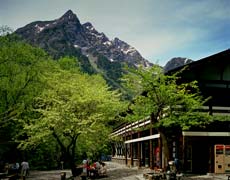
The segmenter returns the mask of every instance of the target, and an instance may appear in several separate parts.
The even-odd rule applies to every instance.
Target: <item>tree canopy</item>
[[[203,104],[206,100],[200,95],[199,89],[196,81],[188,83],[178,84],[177,81],[179,77],[175,75],[168,76],[164,74],[162,69],[156,65],[155,66],[147,69],[140,68],[137,70],[132,70],[129,74],[124,77],[125,83],[132,91],[134,95],[134,99],[132,104],[128,107],[132,110],[132,113],[128,114],[126,118],[130,120],[139,120],[151,115],[155,120],[157,126],[162,126],[166,127],[173,126],[179,126],[184,130],[188,129],[192,126],[202,126],[209,122],[210,119],[208,114],[199,113],[198,111]]]
[[[0,37],[0,124],[0,138],[1,136],[0,147],[3,142],[8,144],[3,147],[9,146],[9,142],[16,142],[14,148],[19,144],[19,148],[24,151],[29,151],[37,155],[30,161],[45,159],[57,160],[61,158],[74,168],[77,154],[82,154],[86,152],[90,155],[98,154],[107,148],[108,136],[112,129],[109,123],[122,111],[126,103],[121,101],[119,91],[114,91],[107,85],[105,80],[100,75],[91,75],[81,72],[79,63],[77,58],[69,57],[63,57],[56,61],[52,60],[43,50],[34,47],[22,41],[18,37],[11,35],[5,35]],[[41,155],[45,151],[52,154],[48,156]],[[0,157],[3,157],[3,150],[1,147]]]
[[[45,52],[40,49],[31,46],[22,41],[16,36],[5,33],[0,38],[0,106],[0,144],[1,148],[0,153],[0,157],[7,157],[6,153],[10,153],[16,149],[17,144],[14,142],[17,134],[21,131],[24,122],[33,117],[33,113],[30,112],[33,106],[34,98],[36,97],[43,91],[44,81],[43,77],[45,72],[50,70],[49,68],[53,69],[52,66],[53,62]],[[12,160],[18,157],[11,156]]]
[[[134,95],[133,101],[129,107],[129,112],[125,118],[129,121],[133,121],[140,120],[144,118],[149,117],[151,121],[150,129],[153,127],[157,129],[161,137],[162,142],[164,147],[164,154],[166,165],[169,158],[168,149],[168,144],[166,136],[170,132],[171,128],[175,128],[179,130],[187,130],[193,127],[200,127],[205,126],[211,122],[212,120],[211,116],[207,113],[202,113],[198,111],[201,107],[205,101],[200,94],[198,86],[196,81],[180,84],[177,83],[178,78],[177,74],[169,76],[164,74],[162,68],[156,65],[148,69],[140,68],[136,70],[131,70],[124,78],[126,86],[131,90]]]
[[[86,145],[91,144],[90,141],[103,144],[102,140],[106,141],[110,128],[108,124],[124,108],[124,104],[120,100],[120,95],[115,91],[111,91],[102,77],[97,75],[90,75],[82,73],[76,69],[75,71],[70,71],[61,69],[51,74],[48,73],[44,78],[47,84],[41,95],[36,98],[34,112],[38,114],[38,118],[32,120],[23,127],[28,137],[25,141],[23,140],[20,145],[21,148],[34,148],[41,143],[50,140],[51,136],[58,143],[66,161],[73,163],[71,160],[75,160],[75,154],[77,147],[77,140],[82,138]],[[96,146],[93,148],[88,147],[88,154],[90,151],[97,151],[95,147],[100,148]],[[61,67],[66,67],[62,62]]]
[[[33,98],[40,94],[43,89],[43,84],[42,75],[47,68],[50,61],[49,57],[41,50],[33,47],[25,43],[18,40],[17,37],[7,35],[7,36],[0,37],[0,97],[0,126],[9,128],[11,129],[6,130],[11,133],[17,133],[17,127],[20,123],[15,122],[23,117],[30,109],[32,105]],[[11,136],[8,137],[11,138]]]
[[[25,145],[29,143],[30,145],[36,144],[38,138],[44,139],[44,137],[55,132],[65,139],[66,137],[70,138],[75,137],[81,134],[86,134],[95,132],[97,130],[97,126],[106,125],[106,123],[113,119],[122,107],[119,101],[119,94],[113,91],[109,91],[109,88],[101,77],[96,75],[90,76],[86,74],[78,73],[71,73],[63,70],[53,74],[50,76],[45,77],[47,83],[47,87],[40,96],[36,98],[36,105],[35,112],[40,113],[39,120],[35,120],[34,123],[28,125],[26,128],[31,135],[28,140],[24,143]]]

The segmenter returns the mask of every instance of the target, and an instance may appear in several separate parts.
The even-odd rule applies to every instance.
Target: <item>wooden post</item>
[[[150,152],[149,157],[149,165],[151,169],[154,169],[153,152],[153,141],[154,140],[150,139],[149,144],[149,154]],[[150,121],[150,135],[153,135],[153,117],[152,116],[154,115],[152,115]]]
[[[131,142],[130,147],[131,161],[131,166],[133,166],[133,148],[134,144],[132,143]],[[131,134],[131,139],[133,139],[133,134]]]
[[[150,152],[149,150],[150,156],[149,155],[150,160],[150,168],[153,169],[154,169],[153,156],[153,140],[150,140],[149,147],[150,145]]]
[[[182,135],[183,137],[183,141],[182,142],[183,144],[182,149],[183,147],[183,152],[182,157],[183,155],[182,160],[182,169],[184,172],[185,168],[185,161],[186,159],[185,160],[186,156],[185,152],[186,154],[185,143],[185,139],[184,135]]]
[[[160,156],[159,160],[160,158],[159,167],[163,168],[162,165],[162,157],[163,159],[162,155],[163,153],[162,152],[162,148],[161,137],[159,138],[158,139],[159,155]]]
[[[150,152],[149,156],[150,162],[149,160],[150,166],[151,167],[149,168],[154,169],[153,154],[153,141],[154,140],[150,139],[149,144],[150,148],[149,146],[149,154]],[[150,135],[153,135],[153,130],[151,126],[150,131]]]
[[[128,158],[127,160],[128,157],[127,156],[127,144],[124,144],[125,148],[125,163],[127,166],[128,162]],[[126,139],[126,134],[125,136],[125,141]]]
[[[137,153],[138,155],[137,154],[138,160],[138,167],[141,167],[141,142],[138,142],[138,149]],[[140,132],[138,132],[138,138],[140,138]]]
[[[127,144],[124,144],[125,148],[125,164],[127,165],[128,164],[127,153]],[[127,134],[126,130],[127,124],[125,124],[125,134],[124,132],[125,138],[125,142],[127,139]]]

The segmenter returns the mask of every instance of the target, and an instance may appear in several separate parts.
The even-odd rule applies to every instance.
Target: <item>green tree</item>
[[[12,142],[10,143],[19,132],[25,120],[26,122],[28,117],[34,114],[30,114],[33,103],[33,99],[42,92],[43,88],[43,84],[42,75],[44,71],[48,66],[49,62],[49,57],[41,50],[33,47],[21,41],[20,41],[18,37],[10,34],[4,35],[0,37],[0,140],[0,144],[4,144],[4,147],[10,146],[12,149]],[[4,152],[0,152],[0,156],[5,153]]]
[[[108,134],[110,134],[112,130],[112,127],[107,125],[105,126],[104,124],[100,123],[94,129],[94,131],[97,133],[88,133],[87,135],[85,134],[80,137],[78,142],[77,144],[79,148],[78,149],[78,154],[84,156],[84,153],[87,152],[87,157],[88,157],[93,160],[97,160],[100,159],[101,155],[104,154],[111,154],[111,148],[110,139],[108,138]],[[86,140],[87,138],[87,142]]]
[[[80,71],[80,67],[79,63],[78,58],[74,57],[69,57],[65,56],[67,57],[63,57],[58,60],[58,64],[59,64],[61,69],[65,70],[76,71]]]
[[[132,90],[134,96],[133,103],[129,107],[131,113],[127,114],[126,120],[133,121],[142,119],[150,116],[151,123],[150,128],[150,133],[152,133],[152,127],[157,129],[161,139],[163,147],[164,161],[166,165],[169,159],[168,138],[166,138],[168,132],[173,128],[178,128],[178,130],[187,130],[192,127],[205,126],[210,122],[212,118],[208,114],[200,113],[197,110],[202,106],[205,101],[199,93],[199,90],[196,82],[180,84],[177,83],[178,78],[176,74],[171,76],[164,75],[163,70],[158,66],[156,65],[148,69],[140,68],[136,70],[131,70],[124,78],[127,87]]]
[[[0,36],[5,36],[12,33],[13,31],[11,28],[5,25],[1,25],[0,28]]]
[[[18,144],[15,142],[16,136],[21,135],[20,138],[24,139],[27,137],[20,133],[23,127],[24,123],[28,122],[31,118],[33,119],[36,114],[32,112],[34,99],[36,97],[43,91],[45,82],[44,77],[46,72],[50,72],[54,69],[55,62],[51,60],[43,50],[33,47],[22,41],[15,35],[10,33],[7,28],[1,28],[2,33],[0,39],[0,159],[4,158],[8,161],[12,161],[20,158],[18,153],[17,146]]]
[[[1,123],[5,122],[20,115],[28,106],[27,105],[32,102],[31,100],[43,89],[41,75],[44,70],[45,65],[48,61],[48,56],[41,50],[33,47],[25,43],[18,41],[11,37],[1,37],[0,42],[0,81],[0,91],[1,97],[0,106],[0,113]]]
[[[51,138],[57,142],[61,150],[65,163],[70,165],[73,175],[75,175],[75,160],[78,140],[88,145],[90,140],[96,142],[105,137],[108,136],[108,123],[124,108],[124,104],[120,100],[120,95],[115,91],[110,91],[109,88],[103,78],[97,75],[90,75],[84,74],[76,70],[77,71],[60,70],[46,76],[47,85],[41,96],[36,98],[36,105],[35,112],[40,114],[39,118],[31,121],[24,127],[24,129],[28,137],[25,141],[21,141],[20,148],[26,149],[30,148],[34,148],[40,144],[47,141]],[[106,134],[100,132],[102,131],[106,132]]]

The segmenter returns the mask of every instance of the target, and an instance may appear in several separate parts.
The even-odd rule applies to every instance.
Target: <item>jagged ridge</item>
[[[68,41],[69,45],[81,50],[85,55],[91,54],[96,52],[105,56],[111,61],[127,62],[132,65],[137,66],[143,65],[144,66],[148,66],[153,65],[142,57],[138,51],[133,47],[129,45],[123,41],[116,38],[113,40],[109,40],[107,36],[103,33],[99,33],[93,26],[92,24],[88,22],[82,25],[76,15],[69,9],[61,18],[51,21],[39,21],[31,23],[20,29],[16,30],[16,33],[21,35],[31,43],[36,44],[45,49],[47,49],[47,44],[50,45],[57,41]],[[48,40],[46,37],[46,34],[49,34]]]
[[[51,55],[56,59],[62,56],[73,56],[78,57],[83,70],[89,73],[93,73],[98,72],[102,73],[107,80],[112,86],[116,87],[119,83],[119,78],[121,77],[123,69],[122,68],[124,63],[128,64],[128,65],[133,67],[137,67],[141,65],[145,67],[153,65],[150,62],[143,58],[140,54],[136,49],[125,42],[117,38],[111,40],[103,33],[98,32],[91,23],[88,22],[81,25],[80,21],[74,13],[70,10],[63,15],[59,18],[55,20],[47,21],[39,21],[33,22],[23,27],[16,30],[15,32],[22,37],[28,42],[32,44],[40,47],[47,51]]]

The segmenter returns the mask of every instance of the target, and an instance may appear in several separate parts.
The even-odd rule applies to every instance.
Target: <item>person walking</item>
[[[21,164],[21,175],[23,179],[24,180],[26,179],[26,175],[27,177],[29,173],[29,163],[27,161],[23,161]]]

